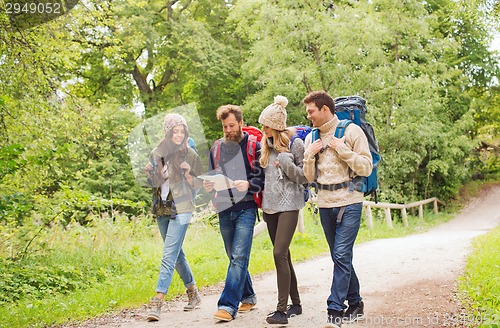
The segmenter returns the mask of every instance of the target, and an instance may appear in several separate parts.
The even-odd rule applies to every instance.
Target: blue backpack
[[[306,137],[309,133],[311,133],[312,129],[311,127],[302,125],[298,125],[296,126],[292,126],[295,130],[296,131],[294,135],[291,139],[289,148],[291,149],[293,142],[298,138],[302,139],[304,142]],[[310,195],[310,191],[309,189],[310,185],[311,184],[308,183],[304,184],[304,200],[306,203],[309,199]]]
[[[341,120],[335,132],[335,138],[341,138],[344,136],[345,130],[349,124],[353,123],[361,127],[367,138],[372,158],[373,166],[371,174],[367,177],[358,177],[361,179],[360,183],[355,184],[357,190],[363,192],[365,196],[370,195],[374,197],[375,202],[378,202],[377,194],[378,186],[378,166],[381,160],[381,156],[379,150],[378,143],[374,133],[373,127],[366,121],[366,115],[367,111],[366,102],[364,98],[357,96],[349,96],[345,97],[338,97],[334,99],[336,116]]]

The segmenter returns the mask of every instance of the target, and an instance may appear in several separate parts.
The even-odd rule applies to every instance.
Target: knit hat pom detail
[[[281,95],[279,95],[274,98],[274,103],[275,103],[279,105],[284,108],[286,107],[288,103],[288,99],[285,97]]]

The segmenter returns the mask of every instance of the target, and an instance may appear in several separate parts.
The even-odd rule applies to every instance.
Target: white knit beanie
[[[286,97],[279,95],[274,98],[274,103],[265,108],[262,112],[259,117],[258,122],[264,126],[266,126],[278,131],[284,131],[286,128],[287,113],[285,108],[288,103],[288,101]]]

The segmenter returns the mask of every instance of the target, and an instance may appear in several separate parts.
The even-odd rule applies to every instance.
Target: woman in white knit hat
[[[167,114],[164,120],[164,137],[153,151],[149,162],[144,169],[148,177],[149,182],[153,188],[153,200],[152,211],[156,218],[158,226],[164,242],[164,249],[155,297],[151,298],[147,317],[147,321],[159,321],[162,304],[170,286],[175,268],[187,289],[188,303],[184,308],[185,312],[195,309],[201,302],[192,272],[182,248],[183,241],[194,210],[194,200],[195,190],[199,189],[202,183],[195,177],[202,173],[202,165],[197,152],[188,146],[189,134],[186,121],[180,114]]]
[[[271,312],[265,320],[271,324],[287,324],[289,317],[301,314],[302,310],[297,281],[291,259],[289,248],[298,220],[299,210],[305,206],[303,184],[307,182],[302,169],[303,163],[304,145],[302,139],[294,138],[295,130],[286,126],[287,113],[286,108],[288,101],[285,96],[276,96],[273,103],[263,110],[258,121],[263,127],[264,135],[262,141],[260,164],[264,169],[265,175],[265,182],[262,207],[264,219],[267,224],[268,230],[273,246],[273,254],[277,273],[278,301],[276,311]],[[289,296],[292,304],[288,305]]]

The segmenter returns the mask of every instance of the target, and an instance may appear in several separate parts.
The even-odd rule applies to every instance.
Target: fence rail
[[[385,217],[387,225],[392,229],[393,228],[391,212],[391,209],[397,209],[401,210],[402,218],[404,226],[408,227],[407,208],[413,208],[418,207],[419,214],[419,218],[423,218],[423,205],[433,203],[434,213],[437,214],[438,212],[438,204],[445,206],[445,203],[441,201],[435,197],[407,204],[378,203],[368,201],[364,201],[363,205],[365,208],[365,214],[367,222],[367,226],[371,229],[373,227],[373,223],[372,208],[383,208],[385,212]]]
[[[438,214],[438,205],[446,206],[445,203],[435,197],[407,204],[381,203],[382,202],[377,203],[369,201],[364,201],[363,204],[365,208],[365,214],[367,225],[369,229],[373,229],[373,219],[372,208],[380,208],[384,209],[386,222],[389,228],[393,228],[391,209],[401,210],[403,224],[406,228],[408,225],[408,220],[407,209],[412,209],[418,207],[419,218],[423,218],[423,206],[430,203],[433,203],[434,214]],[[266,230],[267,226],[265,222],[262,221],[255,226],[253,236],[254,238],[261,233]],[[304,233],[304,229],[303,208],[299,213],[299,218],[296,231]]]

